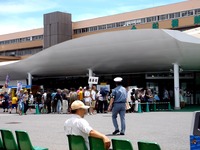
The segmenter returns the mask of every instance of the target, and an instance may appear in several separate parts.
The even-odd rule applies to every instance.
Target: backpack
[[[107,86],[103,87],[100,89],[100,93],[104,98],[109,92],[109,91],[107,87],[105,87]]]

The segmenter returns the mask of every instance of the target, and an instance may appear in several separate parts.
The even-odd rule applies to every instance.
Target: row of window
[[[34,48],[28,49],[18,50],[10,51],[0,52],[0,55],[3,56],[18,56],[31,55],[35,54],[43,50],[42,49],[41,47],[39,48]]]
[[[38,40],[42,40],[43,39],[43,35],[38,35],[36,36],[26,37],[22,38],[14,39],[4,41],[0,41],[0,45],[13,44],[25,42]]]
[[[200,13],[200,9],[193,9],[195,10],[190,10],[179,12],[167,14],[155,16],[151,16],[151,17],[137,19],[121,22],[114,23],[103,25],[96,26],[79,29],[75,29],[74,32],[74,34],[78,34],[87,32],[91,32],[95,31],[108,29],[121,27],[126,26],[130,26],[138,24],[142,24],[147,23],[160,21],[164,20],[173,19],[177,19],[177,18],[190,16],[199,15]]]

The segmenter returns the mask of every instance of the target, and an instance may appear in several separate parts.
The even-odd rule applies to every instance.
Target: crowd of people
[[[40,113],[59,113],[57,114],[66,113],[71,113],[70,105],[76,100],[80,100],[80,101],[84,102],[85,105],[89,106],[88,113],[88,115],[92,115],[95,113],[107,113],[108,102],[109,98],[109,91],[107,90],[105,91],[103,87],[99,92],[94,84],[91,88],[87,86],[83,88],[81,87],[77,90],[74,88],[69,89],[71,90],[66,89],[60,90],[62,89],[52,90],[47,90],[45,91],[41,90],[37,92],[34,94],[30,91],[21,89],[20,91],[13,96],[12,96],[6,92],[0,94],[0,101],[2,102],[3,112],[5,112],[12,113],[14,108],[16,113],[19,113],[19,115],[25,114],[26,115],[28,110],[32,111],[31,107],[32,108],[34,107],[38,109]]]
[[[106,87],[101,87],[99,91],[94,84],[91,88],[88,86],[84,87],[79,87],[78,90],[74,88],[68,89],[46,90],[41,90],[33,94],[31,91],[21,89],[19,92],[12,96],[6,92],[0,94],[0,99],[2,103],[3,108],[3,112],[7,112],[12,113],[14,108],[17,114],[18,112],[20,115],[24,114],[26,115],[28,110],[31,111],[33,107],[37,107],[40,113],[56,113],[60,114],[62,113],[66,114],[67,113],[71,113],[70,106],[75,100],[79,100],[83,102],[86,106],[90,106],[88,110],[88,115],[92,115],[96,113],[107,113],[108,109],[109,102],[112,96],[112,92]],[[153,91],[152,89],[145,88],[129,89],[128,87],[126,88],[127,94],[127,99],[126,106],[127,112],[138,112],[138,103],[150,102],[159,101],[160,99],[158,93]],[[170,97],[170,93],[164,88],[162,101],[169,101]]]

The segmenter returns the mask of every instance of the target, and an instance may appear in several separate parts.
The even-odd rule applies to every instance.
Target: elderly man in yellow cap
[[[120,77],[116,77],[114,80],[116,84],[117,87],[112,91],[112,97],[110,101],[109,108],[108,106],[108,111],[111,111],[112,108],[112,118],[113,124],[115,128],[115,132],[114,130],[113,135],[115,135],[119,133],[120,132],[120,136],[121,135],[125,135],[125,126],[126,128],[125,121],[126,105],[125,105],[127,97],[127,93],[126,89],[122,86],[122,80],[124,80]],[[117,117],[118,113],[120,115],[121,125],[121,132],[119,129],[118,123],[117,121]]]
[[[103,139],[105,146],[106,149],[109,149],[110,145],[110,139],[103,134],[93,129],[89,124],[84,118],[84,116],[89,108],[89,106],[84,105],[83,101],[77,100],[71,104],[71,111],[73,115],[72,117],[65,121],[64,126],[64,128],[66,135],[79,135],[83,137],[88,148],[89,150],[89,142],[88,138],[89,136]]]

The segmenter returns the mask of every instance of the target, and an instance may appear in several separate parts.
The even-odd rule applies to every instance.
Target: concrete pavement
[[[159,143],[162,149],[163,150],[189,150],[189,139],[191,124],[192,116],[193,112],[151,112],[147,113],[130,113],[126,114],[126,124],[127,124],[125,136],[112,136],[111,134],[114,130],[112,123],[111,117],[111,113],[105,114],[98,114],[90,116],[86,116],[85,118],[90,124],[93,128],[109,136],[109,138],[116,138],[129,139],[132,143],[135,150],[137,150],[137,141],[141,140],[146,141],[153,141]],[[18,130],[24,130],[28,132],[32,142],[36,146],[40,146],[49,148],[49,150],[68,150],[68,145],[67,138],[64,133],[64,129],[63,127],[65,120],[72,116],[68,114],[44,114],[36,115],[29,112],[28,115],[21,116],[14,114],[3,113],[1,108],[0,113],[0,128],[5,128],[9,129],[13,131]]]

